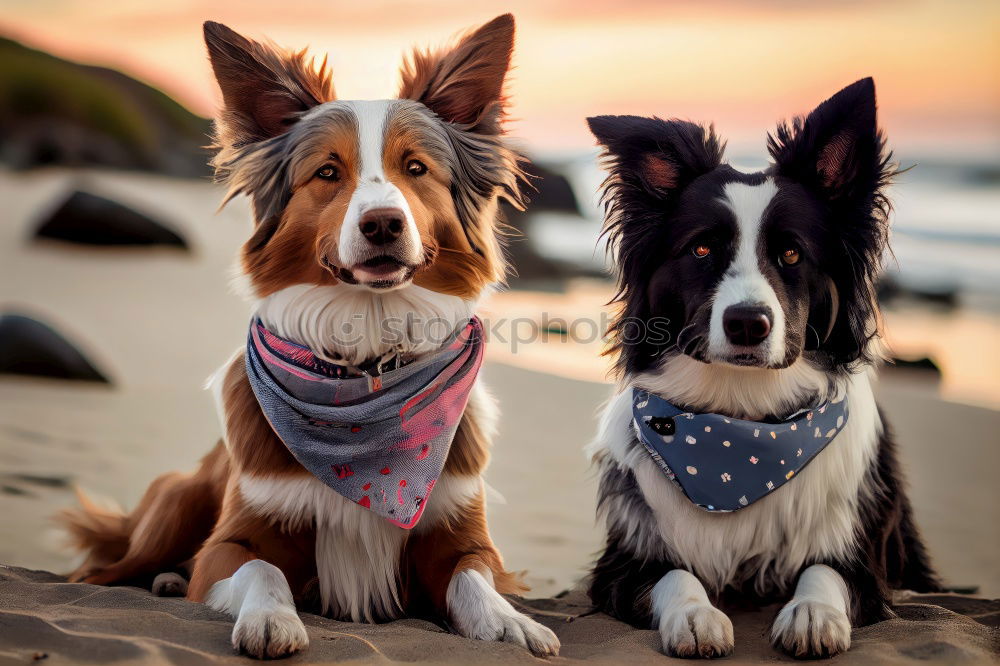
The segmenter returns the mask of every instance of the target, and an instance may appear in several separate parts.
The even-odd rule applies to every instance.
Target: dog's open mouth
[[[340,269],[340,278],[345,281],[360,284],[376,289],[387,289],[401,285],[411,279],[416,267],[407,265],[396,258],[388,255],[380,255],[366,260],[347,269]]]

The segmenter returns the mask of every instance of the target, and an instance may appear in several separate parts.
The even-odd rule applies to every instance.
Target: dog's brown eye
[[[783,251],[780,256],[781,263],[785,265],[794,265],[798,263],[800,259],[800,254],[798,250],[794,248],[788,248]]]
[[[693,255],[698,258],[703,258],[707,256],[711,253],[711,248],[706,245],[702,244],[694,247],[692,250]]]
[[[339,180],[339,172],[336,167],[329,165],[325,165],[316,172],[316,177],[324,180],[335,181]]]
[[[419,161],[414,159],[409,161],[406,166],[407,172],[412,176],[423,176],[427,171],[426,165]]]

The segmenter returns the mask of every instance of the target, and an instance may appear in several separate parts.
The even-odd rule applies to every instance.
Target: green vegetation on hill
[[[210,121],[193,114],[162,92],[114,70],[74,63],[0,37],[0,160],[16,169],[45,165],[99,166],[156,171],[181,176],[199,176],[207,174],[207,153],[202,147],[209,142]]]

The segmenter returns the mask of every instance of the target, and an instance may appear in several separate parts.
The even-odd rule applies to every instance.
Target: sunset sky
[[[211,115],[218,97],[201,41],[201,21],[216,19],[249,36],[267,36],[287,47],[309,46],[318,54],[330,53],[338,95],[343,99],[386,97],[395,92],[401,55],[413,45],[441,45],[457,32],[510,10],[518,20],[511,133],[535,149],[561,150],[592,146],[583,118],[599,113],[638,113],[712,121],[738,150],[763,151],[763,133],[779,118],[806,111],[844,85],[869,74],[876,78],[884,124],[901,153],[944,155],[1000,155],[1000,2],[908,2],[889,0],[826,2],[709,0],[700,2],[592,2],[584,0],[522,1],[490,3],[461,0],[314,2],[240,0],[207,3],[197,0],[85,2],[78,0],[0,1],[0,33],[68,58],[119,68],[164,90],[200,114]]]

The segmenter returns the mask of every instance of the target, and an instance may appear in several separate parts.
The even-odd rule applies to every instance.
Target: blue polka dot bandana
[[[797,413],[785,421],[768,423],[729,418],[716,414],[698,414],[686,412],[660,397],[638,388],[633,388],[633,425],[639,440],[668,477],[680,488],[692,503],[710,512],[732,512],[749,505],[779,488],[789,481],[841,432],[848,419],[847,401],[842,398]]]

